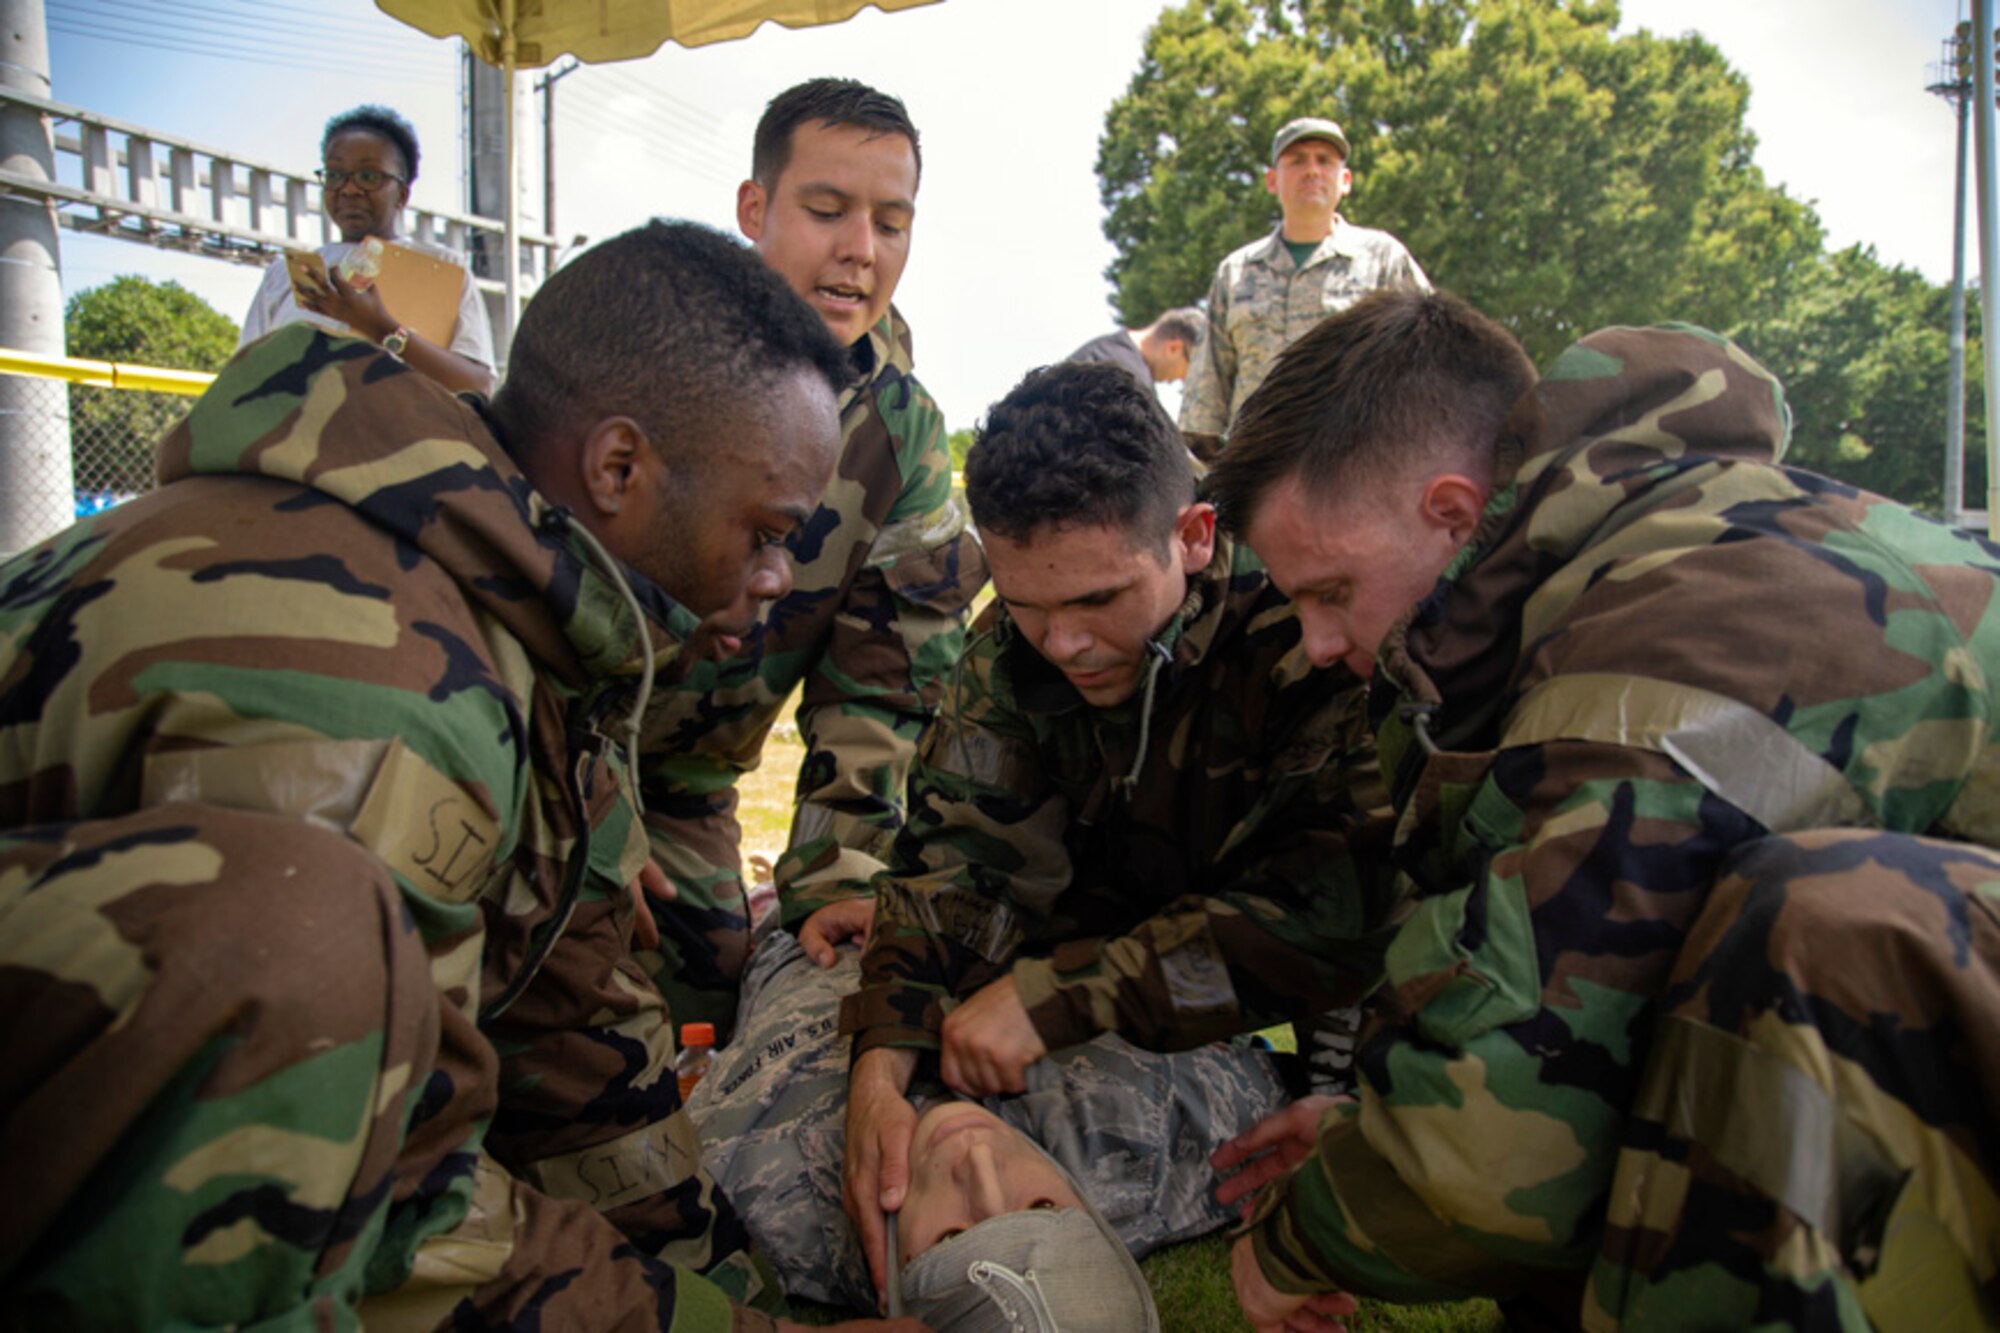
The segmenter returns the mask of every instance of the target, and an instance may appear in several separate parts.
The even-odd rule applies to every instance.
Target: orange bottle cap
[[[682,1046],[708,1045],[713,1046],[715,1039],[713,1023],[701,1022],[683,1024],[679,1033]]]

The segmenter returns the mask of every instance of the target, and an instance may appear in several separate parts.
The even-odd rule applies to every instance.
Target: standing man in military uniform
[[[783,924],[801,930],[816,911],[852,895],[878,869],[903,820],[903,787],[916,742],[963,642],[962,613],[985,578],[978,546],[954,498],[942,413],[914,375],[911,332],[891,302],[910,253],[921,167],[918,133],[900,100],[850,79],[816,79],[783,92],[770,102],[756,130],[752,176],[738,188],[740,230],[848,349],[853,372],[840,397],[842,445],[834,480],[818,510],[789,543],[794,589],[753,623],[709,626],[708,656],[664,695],[647,722],[643,766],[654,855],[679,893],[676,903],[654,902],[664,938],[653,971],[678,1021],[709,1020],[727,1037],[750,926],[742,878],[736,782],[758,763],[768,733],[794,689],[804,685],[797,719],[805,751],[790,842],[775,870]],[[811,934],[841,928],[824,917]]]
[[[1378,289],[1429,290],[1427,278],[1402,243],[1387,232],[1353,225],[1338,212],[1352,185],[1349,144],[1340,125],[1329,119],[1307,117],[1288,122],[1274,137],[1264,188],[1280,202],[1283,218],[1272,234],[1230,253],[1218,267],[1206,302],[1210,329],[1189,370],[1179,421],[1197,458],[1212,459],[1224,446],[1232,420],[1264,378],[1278,353],[1324,318]]]
[[[1274,1177],[1231,1265],[1246,1311],[1263,1331],[1334,1289],[1401,1300],[1519,1298],[1561,1324],[1633,1330],[1701,1326],[1865,1329],[1991,1327],[2000,1315],[2000,675],[2000,549],[1882,498],[1778,463],[1791,425],[1780,386],[1737,346],[1690,326],[1603,329],[1565,351],[1541,380],[1512,335],[1453,297],[1381,292],[1326,322],[1288,350],[1246,408],[1209,484],[1219,506],[1295,602],[1311,660],[1371,674],[1382,763],[1398,805],[1396,854],[1416,904],[1390,949],[1385,997],[1361,1048],[1359,1100],[1304,1105],[1224,1155],[1224,1166],[1273,1147],[1237,1189]]]

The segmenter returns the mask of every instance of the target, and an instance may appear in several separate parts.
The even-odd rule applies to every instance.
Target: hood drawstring
[[[1144,686],[1140,711],[1140,722],[1135,759],[1130,771],[1116,782],[1128,798],[1136,787],[1145,764],[1149,745],[1153,708],[1159,676],[1162,669],[1172,661],[1172,653],[1160,639],[1148,639],[1145,645],[1151,655]]]
[[[639,749],[642,720],[649,703],[655,677],[655,660],[648,621],[618,562],[587,527],[564,514],[567,525],[598,564],[600,571],[619,592],[633,616],[640,643],[641,673],[634,705],[622,726],[629,793],[637,815],[644,815],[639,776]]]
[[[1147,640],[1145,646],[1151,656],[1140,706],[1140,722],[1136,754],[1131,770],[1115,783],[1128,798],[1135,789],[1146,762],[1155,700],[1160,672],[1173,661],[1172,646],[1178,642],[1188,623],[1198,618],[1206,601],[1202,586],[1196,583],[1173,618],[1158,637]]]

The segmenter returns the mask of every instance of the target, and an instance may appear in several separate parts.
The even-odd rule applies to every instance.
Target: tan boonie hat
[[[1271,160],[1274,164],[1284,150],[1301,139],[1320,139],[1331,143],[1338,148],[1343,159],[1350,157],[1350,145],[1340,126],[1330,119],[1311,117],[1293,119],[1277,131],[1272,144]]]
[[[1108,1222],[1085,1198],[1083,1208],[1035,1209],[992,1217],[912,1258],[899,1274],[902,1312],[918,1317],[939,1333],[1159,1333],[1160,1324],[1149,1288],[1134,1259]]]

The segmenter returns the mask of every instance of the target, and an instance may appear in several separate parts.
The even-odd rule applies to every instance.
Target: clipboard
[[[385,305],[401,325],[438,346],[448,348],[456,331],[466,272],[461,263],[391,241],[382,241],[379,271],[372,283],[380,292]],[[287,249],[283,256],[296,300],[302,280],[331,289],[325,260],[317,251]]]
[[[466,272],[460,263],[388,240],[382,245],[381,270],[374,281],[387,307],[402,325],[440,347],[449,347],[456,330]]]

